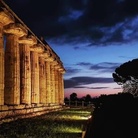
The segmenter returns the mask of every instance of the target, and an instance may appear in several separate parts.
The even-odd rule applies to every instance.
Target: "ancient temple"
[[[64,86],[63,75],[65,72],[62,62],[58,56],[48,44],[42,39],[37,37],[23,22],[9,7],[3,0],[0,0],[0,119],[9,116],[20,115],[37,112],[41,113],[46,112],[49,110],[58,109],[62,108],[64,101]]]

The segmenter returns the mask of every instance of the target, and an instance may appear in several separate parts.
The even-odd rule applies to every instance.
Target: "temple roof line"
[[[49,45],[42,37],[38,38],[39,37],[35,35],[29,28],[13,11],[3,0],[0,0],[0,4],[2,5],[3,9],[7,8],[6,9],[9,13],[13,15],[17,23],[19,23],[23,25],[23,27],[24,27],[28,30],[28,34],[31,35],[33,35],[40,44],[53,55],[54,55],[63,68],[65,70],[63,66],[63,64],[61,60],[60,59],[60,58],[55,52]]]

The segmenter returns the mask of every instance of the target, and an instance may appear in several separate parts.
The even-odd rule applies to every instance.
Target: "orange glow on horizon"
[[[82,89],[76,88],[71,88],[63,90],[65,91],[65,93],[64,97],[68,97],[69,99],[70,95],[70,94],[75,93],[76,93],[78,98],[82,98],[82,97],[87,95],[87,94],[91,95],[92,99],[94,97],[99,97],[101,95],[118,94],[116,93],[122,92],[122,89],[114,89],[112,88],[108,89],[110,88],[106,89],[89,89],[83,88],[85,89],[80,88]]]

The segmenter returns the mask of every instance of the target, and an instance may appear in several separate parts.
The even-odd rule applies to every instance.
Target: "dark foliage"
[[[122,93],[115,95],[103,96],[99,97],[95,103],[95,109],[93,113],[92,121],[90,123],[86,132],[85,138],[131,138],[138,137],[137,129],[138,119],[137,106],[138,108],[138,98],[134,98],[130,93]]]
[[[77,94],[76,93],[72,93],[70,96],[70,100],[73,101],[77,100]]]
[[[127,61],[129,62],[124,63],[117,68],[115,69],[115,73],[112,74],[113,77],[115,82],[117,82],[119,84],[123,84],[127,81],[131,81],[129,80],[134,81],[137,79],[138,79],[138,59],[134,59],[131,61]]]

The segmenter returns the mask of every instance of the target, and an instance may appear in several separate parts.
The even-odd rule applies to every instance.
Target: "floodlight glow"
[[[81,133],[82,132],[81,128],[80,128],[73,126],[68,126],[65,125],[55,128],[55,132],[62,133]]]

